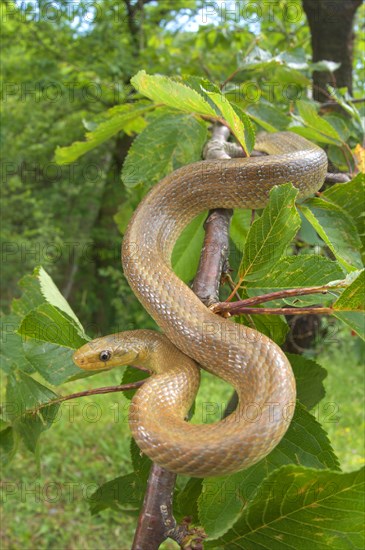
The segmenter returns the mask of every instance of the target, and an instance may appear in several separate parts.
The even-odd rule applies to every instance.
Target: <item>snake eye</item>
[[[100,353],[99,357],[101,361],[106,362],[110,359],[112,354],[111,353],[109,350],[105,350]]]

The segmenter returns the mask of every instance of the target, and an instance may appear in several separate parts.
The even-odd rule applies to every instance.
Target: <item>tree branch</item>
[[[255,314],[262,314],[285,315],[299,315],[297,314],[305,315],[312,314],[325,315],[333,314],[334,312],[333,308],[329,307],[312,306],[310,307],[300,307],[272,308],[250,307],[243,307],[230,315]]]
[[[56,398],[41,404],[34,408],[28,409],[23,412],[34,414],[41,410],[50,406],[70,400],[78,398],[83,397],[94,395],[98,395],[117,392],[127,391],[137,389],[145,383],[146,379],[138,381],[132,383],[128,383],[123,385],[102,387],[84,391],[78,392],[64,396],[60,396]],[[145,368],[140,370],[146,370]]]
[[[176,527],[176,522],[172,512],[172,504],[174,487],[176,479],[176,474],[165,469],[153,463],[150,472],[142,508],[139,515],[137,527],[133,541],[132,550],[144,550],[148,548],[152,550],[158,549],[160,545],[168,536],[168,532]]]
[[[233,211],[226,209],[215,209],[210,212],[204,224],[205,231],[205,236],[198,269],[192,288],[195,293],[205,305],[210,306],[219,300],[219,289],[223,268],[227,262],[229,250],[229,227]],[[213,128],[212,137],[208,142],[204,150],[204,159],[227,159],[231,158],[227,151],[229,131],[225,126],[215,125]]]

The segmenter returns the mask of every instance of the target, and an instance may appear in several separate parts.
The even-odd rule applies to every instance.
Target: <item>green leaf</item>
[[[47,342],[74,349],[81,347],[88,340],[80,335],[80,327],[66,314],[52,305],[47,303],[40,306],[29,313],[23,320],[17,332],[22,335],[37,341],[39,343]]]
[[[99,513],[103,510],[108,508],[119,511],[131,510],[138,511],[143,497],[143,485],[139,477],[134,472],[123,476],[120,476],[108,482],[103,484],[91,495],[89,504],[91,513],[93,515]]]
[[[256,280],[261,278],[271,271],[275,264],[279,261],[288,245],[294,237],[300,225],[300,218],[295,206],[295,199],[298,192],[290,183],[285,185],[275,186],[270,193],[270,199],[261,216],[252,224],[245,243],[244,253],[239,272],[240,278],[245,281],[249,281]]]
[[[274,267],[272,271],[263,278],[258,280],[247,283],[249,288],[261,289],[260,293],[268,293],[274,291],[283,289],[300,288],[325,285],[331,281],[341,279],[344,277],[343,271],[336,262],[330,260],[323,256],[311,254],[302,254],[304,255],[289,256],[283,257],[278,265]]]
[[[82,155],[95,148],[121,131],[128,129],[132,121],[134,121],[142,115],[155,107],[150,105],[136,103],[124,106],[125,113],[120,113],[99,124],[96,129],[91,132],[85,133],[86,141],[82,142],[75,142],[71,145],[67,147],[57,147],[55,154],[55,161],[61,165],[72,163]]]
[[[48,382],[53,385],[59,385],[71,379],[84,378],[86,371],[81,370],[73,363],[72,358],[74,350],[69,348],[47,342],[40,342],[36,340],[27,340],[23,345],[24,352],[25,356],[34,369]]]
[[[48,274],[42,267],[36,267],[32,275],[28,275],[22,278],[19,285],[22,289],[22,295],[20,299],[14,300],[12,306],[16,314],[25,317],[31,311],[46,303],[50,304],[68,316],[73,322],[82,337],[84,332],[81,324],[77,317]]]
[[[0,360],[0,367],[8,374],[15,368],[31,374],[35,370],[25,355],[23,347],[23,338],[16,332],[19,327],[20,319],[18,316],[12,314],[1,317],[1,337]]]
[[[156,75],[154,76],[149,75],[142,69],[131,79],[131,83],[139,92],[152,100],[156,103],[161,103],[185,112],[211,116],[217,118],[216,112],[203,97],[191,88],[179,82],[177,82],[165,76]]]
[[[287,115],[283,114],[279,109],[270,103],[264,101],[260,101],[260,103],[256,105],[256,104],[249,105],[246,110],[248,116],[252,118],[252,120],[268,132],[274,132],[287,129],[290,119]]]
[[[0,434],[0,463],[4,465],[9,463],[13,457],[16,451],[17,446],[16,443],[16,435],[13,428],[10,426],[8,426],[3,429],[1,429]]]
[[[347,213],[356,226],[359,235],[362,242],[362,248],[365,249],[365,212],[363,206],[365,202],[365,181],[364,174],[358,174],[354,179],[347,183],[342,183],[331,186],[326,191],[322,193],[321,197],[335,204]]]
[[[346,324],[361,338],[365,341],[365,323],[364,314],[359,312],[336,311],[333,315],[341,321]]]
[[[133,466],[135,474],[137,474],[146,483],[148,478],[152,462],[139,448],[133,438],[131,438],[130,451]]]
[[[333,308],[337,310],[344,310],[365,311],[365,269],[363,269],[352,283],[343,291],[341,295],[336,301],[333,305]]]
[[[335,204],[319,198],[313,198],[308,200],[299,207],[304,215],[327,245],[341,264],[349,271],[362,267],[361,255],[359,251],[361,247],[361,242],[353,221],[344,210]]]
[[[122,380],[122,384],[127,384],[146,379],[150,376],[150,373],[128,366],[127,366],[123,374]],[[128,391],[123,392],[124,397],[128,399],[132,399],[137,390],[133,389]]]
[[[254,498],[244,511],[234,527],[216,542],[207,543],[207,548],[214,548],[218,542],[224,549],[239,548],[246,550],[259,548],[273,550],[308,548],[319,550],[335,549],[346,550],[363,547],[364,479],[364,469],[357,472],[345,473],[315,470],[298,466],[289,465],[272,472],[261,485]]]
[[[24,373],[18,371],[17,375],[11,374],[8,377],[8,381],[6,395],[6,406],[5,410],[6,418],[12,421],[12,425],[22,438],[26,446],[31,452],[35,453],[37,444],[40,434],[51,426],[55,419],[60,404],[53,404],[39,408],[41,404],[45,404],[59,396]]]
[[[203,480],[200,478],[190,478],[186,484],[182,491],[180,491],[174,501],[174,512],[177,512],[181,518],[187,517],[191,517],[194,523],[199,523],[198,502],[202,489],[203,484]]]
[[[296,103],[302,122],[309,128],[321,136],[323,142],[324,138],[328,142],[341,146],[343,142],[336,129],[327,121],[318,115],[316,109],[312,103],[305,101],[299,101]],[[299,119],[294,114],[293,119]]]
[[[303,126],[295,126],[291,125],[288,130],[297,134],[305,138],[310,141],[316,142],[323,144],[333,145],[334,141],[333,138],[330,138],[324,135],[319,131],[314,128],[310,128]]]
[[[125,512],[137,512],[140,508],[144,495],[150,468],[152,462],[146,456],[142,454],[133,440],[131,440],[131,457],[135,472],[126,475],[118,477],[100,486],[92,495],[90,499],[90,510],[93,515],[98,513],[107,508]]]
[[[203,490],[198,502],[201,521],[210,538],[217,538],[227,531],[250,503],[256,494],[260,494],[260,484],[267,474],[280,467],[284,464],[298,464],[318,469],[331,468],[335,470],[339,469],[337,458],[334,453],[325,432],[315,418],[302,406],[298,403],[290,426],[284,437],[271,453],[257,464],[245,470],[231,475],[218,478],[206,478],[203,482]]]
[[[363,125],[362,117],[360,113],[353,103],[352,104],[351,99],[347,91],[345,97],[342,96],[340,90],[328,85],[328,90],[331,96],[331,98],[336,100],[339,105],[350,115],[350,118],[356,120],[359,124],[360,129]]]
[[[30,373],[37,372],[49,383],[57,385],[83,372],[72,361],[73,350],[87,341],[81,325],[77,318],[48,275],[42,268],[37,268],[32,275],[25,276],[19,283],[23,290],[22,297],[13,301],[13,308],[18,314],[4,317],[2,321],[3,334],[1,350],[2,368],[8,373],[16,368],[24,372]]]
[[[130,188],[140,185],[150,186],[162,179],[166,175],[179,167],[201,159],[201,154],[207,135],[206,126],[190,115],[180,114],[165,114],[154,119],[133,142],[123,166],[122,173],[122,179],[126,187]]]
[[[68,377],[80,371],[70,362],[70,354],[65,358],[65,349],[58,349],[43,344],[55,344],[64,348],[75,349],[87,342],[88,338],[85,333],[80,322],[45,270],[41,267],[35,269],[33,275],[24,277],[20,283],[23,289],[23,293],[20,299],[13,302],[13,309],[23,318],[17,331],[21,335],[27,338],[23,343],[23,351],[28,362],[48,380],[53,383],[57,380],[62,383]],[[68,368],[63,369],[59,363],[61,356],[68,361]],[[66,378],[60,378],[60,371],[65,372]],[[49,376],[46,369],[52,367]],[[33,340],[33,344],[28,344],[28,339]],[[47,357],[47,352],[52,352],[52,356]],[[58,370],[56,378],[52,375]],[[35,344],[39,346],[39,350],[36,349]],[[40,359],[40,365],[36,359]],[[54,372],[55,363],[57,365]]]
[[[253,147],[255,135],[251,121],[241,108],[230,103],[226,96],[222,93],[211,92],[205,89],[203,90],[219,109],[224,118],[228,124],[231,131],[248,156]]]
[[[213,102],[209,97],[205,91],[220,93],[220,89],[217,85],[205,78],[200,77],[192,75],[183,75],[181,79],[183,83],[191,88],[196,92],[203,97],[203,98],[212,108],[218,115],[219,111]]]
[[[236,252],[240,254],[239,261],[241,258],[243,246],[250,228],[251,218],[251,210],[247,209],[235,209],[232,218],[230,226],[230,237],[235,245],[238,251]]]
[[[289,329],[289,327],[283,316],[276,315],[262,314],[252,314],[249,319],[246,315],[242,315],[237,319],[244,321],[245,325],[251,326],[252,324],[251,319],[254,325],[257,330],[267,336],[279,345],[283,345],[286,339]]]
[[[297,391],[297,399],[310,410],[325,396],[325,390],[322,382],[327,376],[327,371],[316,362],[301,355],[288,353],[287,356],[290,362],[296,379]]]
[[[198,267],[204,236],[204,231],[203,226],[207,215],[206,211],[197,217],[187,226],[179,237],[174,247],[171,260],[173,269],[179,278],[187,283],[193,279],[196,273]]]
[[[341,115],[337,113],[331,113],[323,116],[324,120],[325,120],[331,124],[331,126],[335,128],[342,141],[345,142],[349,139],[350,135],[350,129],[345,118]]]

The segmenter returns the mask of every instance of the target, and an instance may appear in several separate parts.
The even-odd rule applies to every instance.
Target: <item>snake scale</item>
[[[299,189],[299,197],[308,197],[322,186],[327,168],[327,157],[322,149],[299,136],[289,132],[280,132],[275,134],[265,134],[256,142],[256,148],[268,155],[241,159],[200,161],[178,169],[159,182],[142,201],[134,214],[123,240],[122,257],[124,272],[135,295],[162,329],[164,334],[146,330],[128,331],[92,340],[74,353],[74,361],[79,367],[89,370],[100,370],[122,365],[142,365],[154,373],[137,392],[132,401],[129,419],[132,434],[141,450],[155,462],[169,470],[197,477],[225,475],[251,466],[267,455],[283,437],[292,418],[296,395],[294,376],[286,356],[274,342],[259,332],[216,315],[203,305],[191,289],[174,274],[170,261],[174,243],[184,227],[201,211],[217,208],[263,208],[267,202],[270,190],[274,185],[290,182]],[[227,418],[211,424],[194,425],[185,420],[199,387],[199,370],[197,363],[206,370],[231,384],[238,393],[239,401],[237,409]]]

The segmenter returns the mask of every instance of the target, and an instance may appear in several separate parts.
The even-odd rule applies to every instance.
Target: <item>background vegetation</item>
[[[358,123],[364,104],[349,102],[344,90],[339,90],[339,100],[353,110],[349,116],[322,110],[321,114],[338,134],[331,143],[316,117],[310,127],[310,114],[298,100],[308,99],[313,73],[322,68],[311,61],[310,31],[300,2],[280,2],[260,4],[260,13],[251,8],[237,14],[194,1],[158,2],[119,2],[104,0],[98,4],[60,2],[50,3],[2,3],[3,41],[7,54],[3,61],[3,146],[2,176],[3,207],[2,232],[2,307],[6,345],[25,310],[11,302],[22,294],[17,281],[41,264],[50,274],[91,337],[125,329],[154,326],[129,290],[120,267],[120,242],[131,213],[150,186],[158,180],[163,173],[199,157],[210,123],[199,122],[190,148],[163,157],[161,166],[149,174],[135,172],[140,148],[149,159],[147,127],[161,123],[161,114],[171,115],[168,109],[159,112],[146,110],[104,141],[100,136],[100,126],[126,114],[125,106],[139,102],[142,111],[147,105],[129,82],[139,70],[184,78],[203,77],[218,85],[226,84],[227,98],[245,110],[257,130],[282,130],[293,124],[301,125],[314,141],[321,133],[334,171],[355,172],[356,155],[346,156],[345,142],[352,152],[363,137]],[[97,487],[131,470],[130,443],[126,415],[128,400],[118,393],[61,405],[62,416],[41,439],[33,455],[22,438],[13,461],[3,469],[3,511],[2,542],[4,548],[128,548],[132,539],[139,502],[136,497],[122,513],[110,507],[91,518],[92,496]],[[317,335],[316,361],[329,371],[324,383],[327,395],[311,411],[329,435],[344,472],[357,470],[363,463],[362,344],[352,329],[330,322]],[[196,407],[198,420],[206,402],[227,403],[230,390],[206,375]],[[356,35],[353,69],[353,98],[361,99],[363,83],[363,41],[359,14],[354,26]],[[62,394],[120,382],[120,374],[112,372],[87,381],[81,379],[56,388]],[[297,246],[311,254],[327,247],[305,221]],[[238,269],[237,243],[247,234],[250,221],[236,218],[233,226],[231,264]],[[194,238],[194,247],[180,263],[180,274],[187,280],[192,278],[200,241]],[[85,131],[94,132],[88,152],[67,164],[75,150],[57,149],[84,140]],[[22,371],[21,359],[13,355],[18,343],[8,352],[6,346],[2,356],[3,378],[15,367]],[[16,447],[8,440],[8,426],[4,420],[3,451],[13,457]],[[45,378],[28,366],[23,370],[43,385]],[[26,279],[22,292],[34,296],[30,279]],[[52,388],[62,379],[45,379]],[[165,542],[163,548],[176,548],[175,542]],[[184,129],[182,120],[176,117],[176,127]],[[130,168],[123,164],[129,150]],[[333,74],[335,66],[324,65]],[[135,135],[138,139],[130,150]]]

